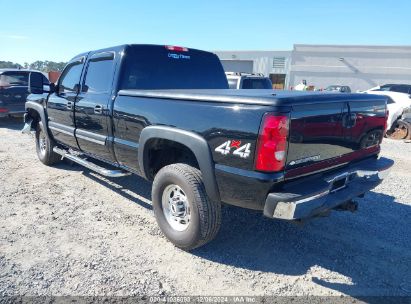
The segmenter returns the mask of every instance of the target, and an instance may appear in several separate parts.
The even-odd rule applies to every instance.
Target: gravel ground
[[[275,295],[291,296],[308,295],[348,295],[353,297],[375,295],[411,295],[411,144],[400,141],[384,140],[382,155],[397,161],[388,180],[359,201],[361,207],[357,213],[335,212],[329,217],[312,221],[302,226],[266,219],[258,212],[224,206],[222,227],[218,236],[212,243],[189,253],[176,249],[162,235],[155,222],[150,201],[150,184],[136,176],[109,180],[75,165],[64,162],[53,168],[42,165],[35,155],[34,139],[20,133],[21,124],[18,120],[1,119],[0,127],[0,295],[85,295],[89,296],[108,295],[126,296],[135,295]]]

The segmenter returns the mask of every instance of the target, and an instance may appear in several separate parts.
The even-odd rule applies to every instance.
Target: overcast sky
[[[22,63],[40,60],[66,61],[78,53],[89,50],[129,43],[172,44],[208,50],[291,50],[294,43],[317,44],[405,45],[411,45],[411,1],[407,0],[326,0],[294,1],[222,0],[190,1],[178,0],[154,1],[54,0],[18,1],[0,0],[1,15],[0,20],[0,60]]]

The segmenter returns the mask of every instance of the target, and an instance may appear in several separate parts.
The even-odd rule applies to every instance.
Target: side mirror
[[[34,94],[42,94],[44,93],[43,84],[43,77],[44,77],[41,73],[37,72],[30,72],[29,77],[29,93]]]
[[[49,93],[53,93],[56,92],[56,85],[53,83],[48,83],[50,84],[45,84],[43,85],[44,91],[45,92]]]
[[[58,96],[61,92],[60,93],[61,90],[61,86],[57,83],[55,84],[54,85],[54,91]]]

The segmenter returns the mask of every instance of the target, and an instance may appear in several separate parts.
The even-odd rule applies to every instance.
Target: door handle
[[[97,114],[102,114],[103,112],[103,106],[101,105],[96,105],[94,108],[94,113]]]
[[[72,110],[73,108],[73,102],[69,101],[68,100],[66,107],[67,109]]]

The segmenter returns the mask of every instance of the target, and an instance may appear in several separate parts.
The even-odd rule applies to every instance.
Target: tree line
[[[27,63],[26,61],[23,65],[16,63],[8,61],[0,61],[0,68],[11,68],[28,69],[32,69],[41,71],[46,73],[50,71],[59,71],[61,72],[66,64],[65,62],[59,62],[49,61],[45,60],[47,61],[36,61],[32,63]]]

